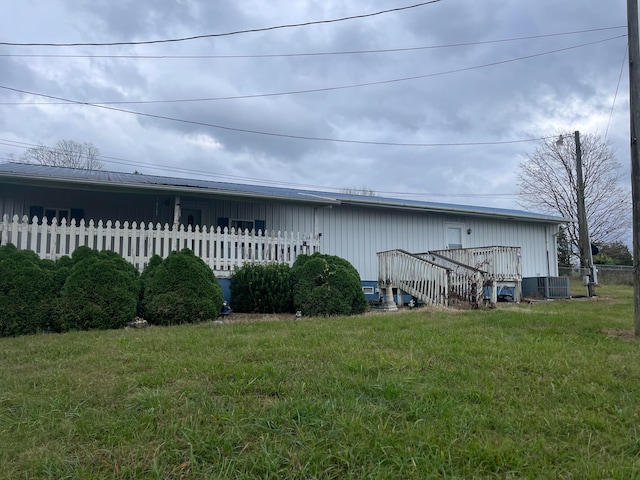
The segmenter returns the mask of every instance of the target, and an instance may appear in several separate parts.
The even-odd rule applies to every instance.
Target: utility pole
[[[632,200],[633,224],[633,245],[634,267],[633,271],[634,283],[634,321],[636,338],[640,338],[640,206],[640,159],[638,153],[638,143],[640,123],[640,73],[640,52],[638,28],[638,0],[627,0],[628,41],[629,45],[629,76],[630,98],[630,137]]]
[[[579,232],[580,254],[581,267],[588,270],[588,278],[587,282],[588,296],[592,298],[595,294],[596,277],[593,263],[590,238],[588,229],[585,200],[582,157],[580,137],[579,131],[575,131],[576,165],[577,189],[577,207]]]

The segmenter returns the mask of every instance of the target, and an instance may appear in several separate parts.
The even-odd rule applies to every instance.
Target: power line
[[[625,52],[623,56],[623,59],[618,80],[610,113],[604,137],[605,141],[606,141],[615,105],[621,81],[622,76],[626,62],[627,55],[628,51],[628,43],[625,47]]]
[[[606,42],[626,37],[626,33],[618,36],[558,49],[510,59],[440,72],[419,75],[385,80],[347,85],[324,87],[313,89],[255,94],[220,97],[213,97],[182,99],[154,100],[124,101],[93,101],[89,102],[75,101],[43,102],[0,102],[0,105],[67,104],[73,104],[99,106],[112,105],[156,104],[165,103],[179,103],[232,100],[306,94],[357,88],[395,83],[416,80],[457,73],[501,65],[571,50]]]
[[[75,104],[88,106],[145,117],[213,128],[227,131],[282,138],[313,141],[385,146],[424,147],[480,146],[483,145],[499,145],[514,144],[538,141],[547,137],[503,141],[479,142],[422,143],[380,142],[332,138],[330,137],[315,137],[262,131],[232,127],[204,122],[190,120],[154,114],[133,111],[110,106],[72,100],[60,97],[33,92],[0,85],[0,89],[36,96],[53,99]]]
[[[408,6],[394,8],[376,12],[332,19],[289,24],[252,29],[241,30],[216,34],[209,34],[186,37],[141,41],[88,43],[28,43],[0,42],[0,45],[9,46],[36,46],[59,47],[88,46],[111,46],[134,45],[169,43],[181,42],[209,38],[214,38],[242,34],[269,31],[279,29],[290,28],[320,24],[326,24],[370,17],[417,8],[438,2],[441,0],[432,0]]]
[[[623,25],[583,30],[537,35],[471,42],[425,46],[381,49],[325,52],[294,53],[268,54],[202,55],[108,55],[54,54],[0,54],[0,57],[57,58],[112,58],[135,59],[227,59],[268,58],[297,57],[372,54],[403,52],[474,46],[555,37],[627,28]]]
[[[205,171],[193,169],[172,167],[143,162],[124,159],[100,154],[96,157],[106,163],[118,164],[135,167],[147,167],[162,171],[195,175],[202,177],[218,178],[230,180],[257,183],[269,186],[280,186],[301,188],[308,189],[317,189],[323,191],[330,191],[341,192],[345,189],[339,187],[288,182],[277,180],[269,180],[225,174],[217,174]],[[375,194],[394,195],[401,195],[411,197],[424,197],[428,196],[439,197],[478,198],[500,198],[513,197],[517,194],[503,193],[477,194],[469,193],[452,193],[384,191],[376,190]],[[52,151],[60,151],[54,147],[33,144],[5,139],[0,139],[0,145],[24,149],[42,147]],[[13,162],[20,161],[11,157],[11,154],[4,152],[4,159]]]
[[[136,161],[101,154],[96,156],[100,160],[109,163],[138,167],[149,167],[157,170],[190,174],[215,178],[221,178],[239,181],[245,181],[258,182],[266,184],[298,186],[303,186],[313,188],[332,188],[330,187],[323,187],[312,185],[308,185],[290,182],[279,181],[273,181],[226,174],[216,174],[199,170],[184,168],[179,168],[160,165],[146,162]],[[60,150],[54,147],[10,140],[6,139],[0,139],[0,144],[11,147],[25,149],[42,147],[55,152]]]

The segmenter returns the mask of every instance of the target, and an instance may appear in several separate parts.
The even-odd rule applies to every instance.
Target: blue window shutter
[[[42,206],[35,206],[31,205],[29,209],[29,222],[31,222],[34,216],[38,217],[39,222],[41,222],[43,216],[44,210]]]
[[[84,209],[76,208],[71,208],[70,211],[70,218],[76,221],[76,225],[78,225],[80,221],[84,218]]]

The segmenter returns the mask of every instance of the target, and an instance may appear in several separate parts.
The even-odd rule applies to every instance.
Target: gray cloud
[[[384,142],[423,143],[495,142],[552,135],[559,129],[605,132],[621,66],[626,38],[493,66],[474,68],[625,34],[622,30],[484,44],[478,42],[623,25],[626,21],[624,1],[560,3],[547,0],[520,2],[444,0],[433,5],[361,20],[168,44],[113,47],[80,47],[59,49],[43,47],[4,47],[0,53],[136,54],[141,55],[242,55],[382,49],[477,42],[475,45],[379,54],[263,58],[161,59],[0,57],[0,84],[83,101],[161,100],[247,95],[367,83],[423,75],[428,77],[372,86],[296,95],[205,102],[120,105],[124,109],[236,128],[293,135]],[[52,144],[62,138],[94,142],[104,154],[139,162],[250,178],[331,187],[365,187],[380,191],[464,194],[514,194],[517,165],[535,149],[536,143],[419,148],[324,142],[266,136],[130,115],[91,107],[2,105],[0,109],[0,137]],[[20,42],[78,42],[147,40],[223,32],[359,14],[383,8],[374,2],[358,5],[341,2],[284,2],[255,3],[223,1],[80,1],[10,0],[12,15],[0,18],[4,40]],[[626,69],[608,133],[624,168],[628,172],[628,108],[625,104],[627,88]],[[504,206],[515,205],[514,197],[435,197],[428,199]],[[146,166],[107,164],[109,169],[180,175]],[[43,101],[2,91],[0,101]],[[393,0],[384,9],[408,4]]]

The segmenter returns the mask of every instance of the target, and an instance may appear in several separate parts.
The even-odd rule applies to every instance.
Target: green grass
[[[0,478],[207,478],[620,478],[640,478],[640,343],[632,338],[605,334],[633,329],[632,289],[599,287],[597,299],[545,302],[480,311],[451,312],[426,310],[345,318],[202,324],[138,330],[100,331],[0,339]]]

